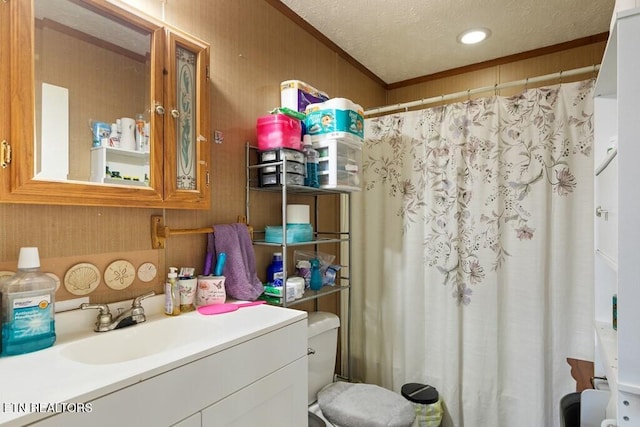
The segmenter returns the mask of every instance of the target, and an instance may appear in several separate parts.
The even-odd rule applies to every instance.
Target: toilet
[[[339,317],[332,313],[314,312],[308,314],[308,385],[309,427],[412,427],[415,417],[415,410],[413,405],[399,394],[375,385],[340,381],[334,382],[334,375],[337,346],[337,334],[340,323]]]

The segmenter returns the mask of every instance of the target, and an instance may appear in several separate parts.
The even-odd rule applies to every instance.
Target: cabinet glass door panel
[[[177,166],[176,186],[178,190],[195,190],[197,186],[197,172],[195,114],[197,103],[195,90],[197,55],[181,46],[176,46],[176,105],[177,109],[176,128],[177,156],[176,160]]]
[[[210,154],[208,120],[209,108],[208,103],[208,79],[207,72],[209,60],[209,48],[206,44],[168,29],[167,33],[168,47],[167,86],[165,91],[167,112],[165,116],[165,172],[164,177],[165,195],[165,206],[189,208],[195,204],[209,207],[209,162]]]

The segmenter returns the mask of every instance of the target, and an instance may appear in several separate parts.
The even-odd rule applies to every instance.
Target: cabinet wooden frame
[[[207,44],[175,29],[169,29],[165,23],[143,14],[130,6],[115,0],[77,0],[92,9],[121,20],[151,34],[150,84],[148,102],[151,136],[149,186],[105,185],[91,182],[43,180],[35,179],[35,81],[34,58],[35,53],[34,4],[32,0],[13,0],[0,3],[0,59],[0,79],[4,93],[10,93],[0,101],[0,141],[7,141],[11,148],[11,162],[4,168],[0,168],[0,202],[37,204],[205,209],[210,207],[208,180],[210,159],[209,132],[209,89],[208,85],[209,49]],[[197,135],[203,135],[202,142],[197,143],[198,185],[194,191],[178,191],[170,184],[167,172],[175,168],[175,149],[166,149],[173,144],[170,131],[167,127],[168,118],[154,108],[163,105],[168,97],[166,92],[170,87],[166,82],[171,73],[167,68],[174,35],[169,42],[169,34],[176,34],[180,43],[198,48],[198,103]]]

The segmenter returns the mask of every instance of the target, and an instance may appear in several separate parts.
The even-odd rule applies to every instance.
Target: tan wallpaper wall
[[[212,144],[212,206],[210,211],[144,209],[0,204],[0,270],[15,269],[19,248],[23,246],[39,246],[44,270],[53,272],[62,277],[69,267],[78,262],[93,262],[102,270],[114,259],[127,258],[136,266],[145,261],[158,262],[159,278],[149,285],[137,281],[125,291],[112,291],[103,284],[90,296],[93,302],[107,302],[129,298],[152,289],[160,292],[168,265],[193,266],[201,272],[206,246],[206,235],[170,237],[164,250],[151,250],[150,215],[165,214],[165,225],[174,228],[195,228],[236,221],[238,215],[245,215],[245,154],[247,141],[255,142],[255,119],[279,105],[279,82],[290,79],[299,79],[327,92],[331,97],[346,97],[368,108],[442,94],[599,62],[603,49],[602,44],[582,48],[410,87],[386,91],[272,7],[264,0],[126,0],[129,4],[209,42],[211,46],[211,75],[212,129],[222,131],[224,138],[223,144]],[[270,224],[278,224],[281,213],[279,195],[252,192],[250,222],[258,229]],[[338,198],[322,200],[322,228],[337,230]],[[256,247],[258,270],[263,280],[272,249]],[[320,301],[319,309],[335,311],[336,297]],[[73,297],[62,286],[56,297],[62,300]],[[307,198],[299,196],[290,202],[313,203]]]
[[[398,88],[388,91],[387,105],[389,105],[434,97],[461,92],[477,88],[490,87],[500,83],[505,83],[593,65],[600,64],[606,46],[606,42],[595,43],[558,52],[530,58],[488,68],[473,72],[465,73],[449,77],[437,79],[407,87]],[[592,72],[586,74],[539,83],[535,86],[545,86],[564,82],[584,80],[595,76]],[[525,90],[525,85],[499,90],[497,94],[503,96],[509,96]],[[477,93],[474,97],[492,96],[496,92],[492,91],[484,93]]]
[[[158,262],[160,275],[155,283],[145,284],[137,280],[124,291],[112,291],[103,282],[89,297],[96,302],[107,302],[130,298],[151,289],[161,292],[167,266],[194,266],[201,272],[206,248],[206,235],[178,236],[168,238],[165,250],[151,250],[150,215],[165,214],[165,225],[174,228],[195,228],[236,221],[238,215],[245,215],[245,141],[255,142],[255,118],[280,105],[279,83],[289,79],[299,79],[324,90],[332,96],[346,97],[367,106],[384,103],[385,90],[309,35],[263,0],[219,0],[213,1],[191,0],[126,0],[129,4],[157,18],[164,18],[166,22],[209,42],[211,46],[211,73],[212,129],[224,132],[223,144],[212,144],[212,206],[210,211],[201,211],[146,209],[0,204],[0,270],[15,270],[20,246],[39,246],[43,269],[63,277],[68,268],[78,262],[92,262],[102,271],[111,261],[122,258],[130,260],[136,267],[144,261]],[[256,193],[251,196],[251,223],[260,228],[268,224],[280,224],[280,198],[271,194]],[[273,249],[256,247],[258,270],[263,280]],[[326,218],[333,217],[338,208],[336,199],[324,200],[322,209]],[[55,297],[59,300],[73,298],[62,286]],[[336,304],[336,298],[328,298],[320,308],[331,310]],[[324,228],[337,229],[335,221]],[[300,203],[313,203],[303,199],[291,199]]]

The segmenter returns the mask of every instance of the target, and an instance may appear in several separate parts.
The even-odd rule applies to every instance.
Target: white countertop
[[[237,344],[305,319],[307,312],[266,305],[245,307],[233,312],[208,316],[201,315],[197,311],[182,314],[174,319],[161,313],[163,294],[143,301],[147,316],[147,322],[114,331],[97,333],[91,328],[97,314],[95,310],[75,310],[71,312],[56,314],[56,326],[57,340],[53,347],[27,354],[0,358],[0,426],[20,426],[52,415],[51,412],[29,412],[35,407],[43,408],[58,403],[83,403],[201,358],[223,350]],[[124,362],[105,364],[90,364],[73,361],[64,355],[65,348],[83,339],[93,339],[100,334],[116,334],[132,328],[141,328],[152,322],[170,322],[186,316],[202,319],[206,324],[207,332],[193,340],[158,353]]]

